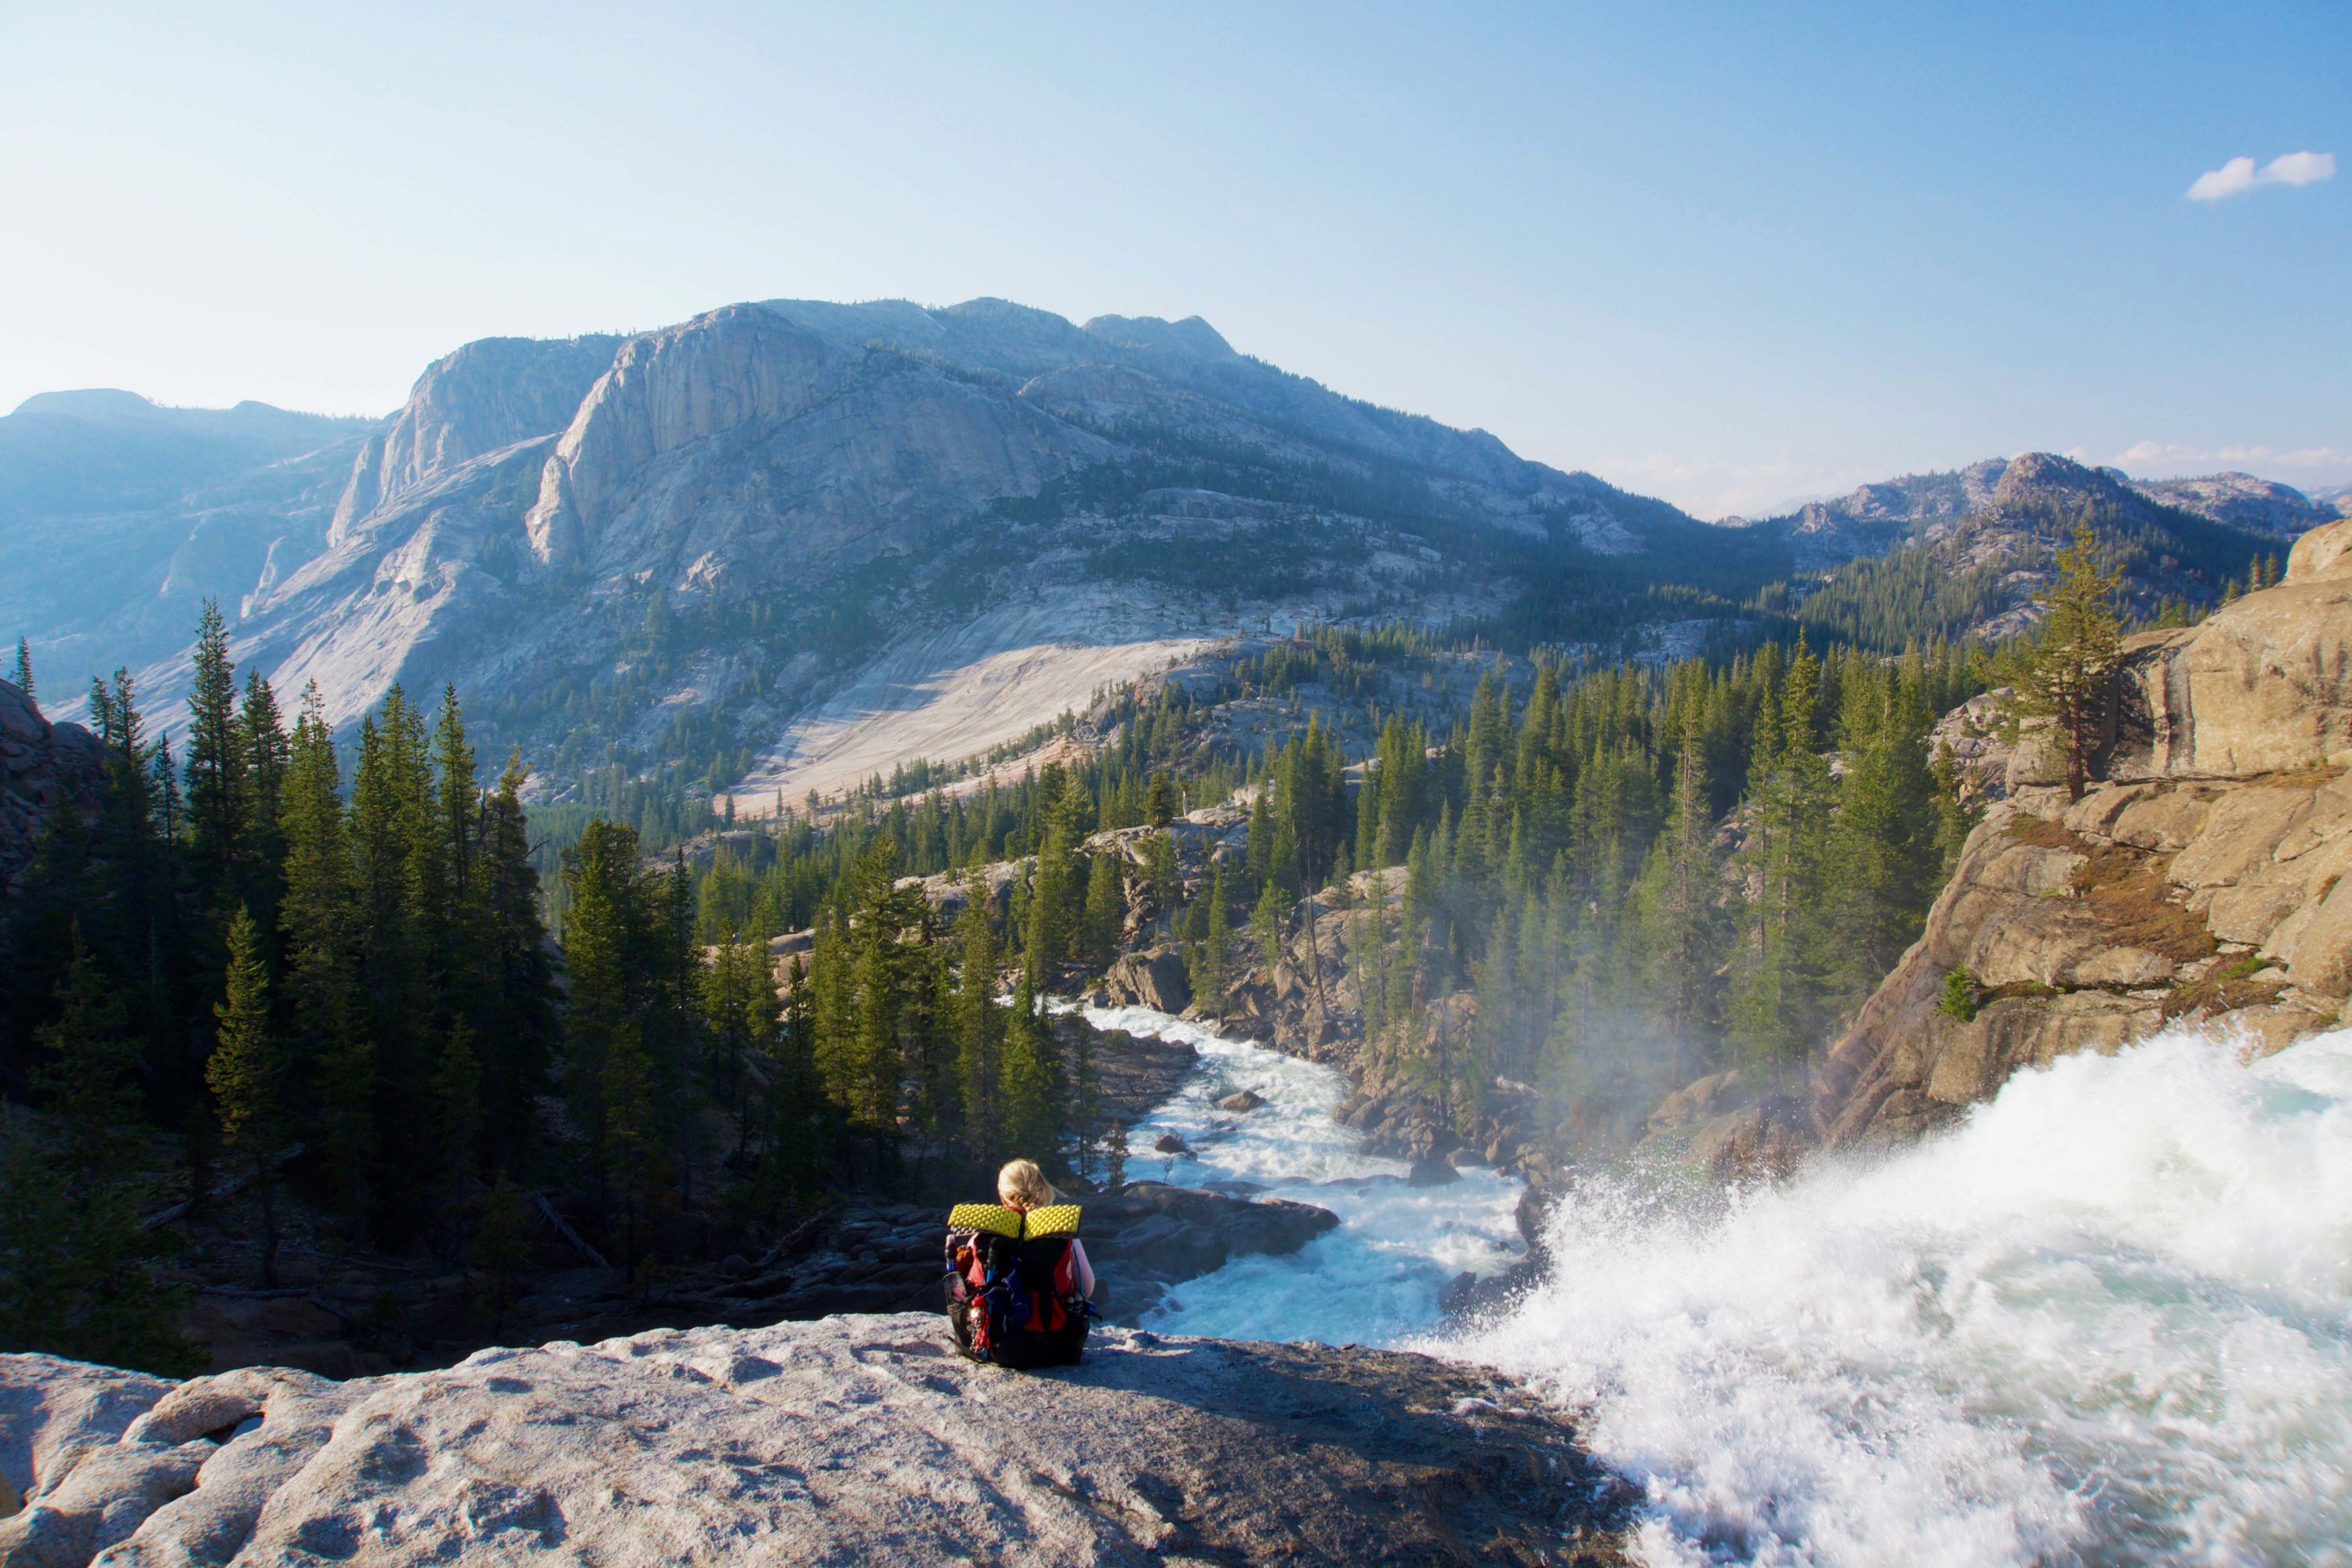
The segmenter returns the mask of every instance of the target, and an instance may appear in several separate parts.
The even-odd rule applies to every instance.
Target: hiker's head
[[[1038,1165],[1029,1159],[1015,1159],[1003,1165],[999,1174],[998,1190],[1000,1200],[1004,1206],[1024,1212],[1054,1204],[1056,1194]]]

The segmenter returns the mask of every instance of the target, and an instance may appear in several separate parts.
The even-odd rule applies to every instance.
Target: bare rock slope
[[[1935,1125],[1997,1089],[2014,1070],[2081,1049],[2112,1051],[2174,1019],[2208,1020],[2274,1049],[2341,1019],[2352,993],[2352,520],[2312,530],[2294,545],[2283,584],[2242,597],[2195,627],[2129,637],[2114,723],[2095,788],[2069,804],[2054,757],[2029,735],[2007,763],[2007,797],[1990,806],[1916,943],[1832,1052],[1818,1089],[1814,1114],[1832,1145],[1887,1142]],[[1948,975],[1966,968],[1965,1006],[1944,1007]]]
[[[1020,1374],[954,1356],[936,1315],[902,1314],[487,1351],[449,1370],[335,1384],[289,1369],[254,1368],[177,1384],[42,1356],[0,1356],[0,1469],[27,1506],[0,1523],[0,1562],[52,1568],[240,1563],[853,1563],[1011,1564],[1619,1563],[1631,1491],[1591,1463],[1565,1423],[1490,1373],[1400,1352],[1168,1338],[1104,1330],[1080,1368]]]

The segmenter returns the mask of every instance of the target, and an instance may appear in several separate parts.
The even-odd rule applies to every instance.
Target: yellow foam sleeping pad
[[[1024,1217],[1020,1212],[1003,1205],[983,1204],[963,1204],[953,1206],[947,1221],[950,1230],[985,1231],[1015,1240],[1076,1235],[1082,1209],[1076,1205],[1050,1205],[1031,1211]]]
[[[952,1208],[948,1219],[948,1227],[953,1230],[985,1231],[1018,1241],[1023,1237],[1023,1216],[1019,1212],[1002,1205],[986,1204],[960,1204]]]

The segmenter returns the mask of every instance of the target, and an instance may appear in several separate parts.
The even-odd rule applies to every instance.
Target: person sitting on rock
[[[1077,1234],[1081,1210],[1062,1203],[1036,1163],[1019,1158],[1003,1166],[999,1178],[999,1205],[959,1205],[950,1213],[946,1240],[948,1315],[959,1348],[970,1356],[1016,1368],[1079,1363],[1097,1282]]]

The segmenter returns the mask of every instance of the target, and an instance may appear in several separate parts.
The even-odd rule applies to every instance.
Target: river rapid
[[[1440,1188],[1409,1188],[1402,1163],[1367,1157],[1328,1114],[1348,1089],[1342,1075],[1139,1009],[1088,1010],[1097,1025],[1192,1039],[1204,1064],[1179,1097],[1133,1131],[1129,1173],[1197,1184],[1246,1184],[1335,1210],[1343,1225],[1290,1258],[1249,1258],[1183,1287],[1148,1326],[1181,1332],[1407,1346],[1501,1367],[1576,1412],[1592,1450],[1647,1489],[1640,1553],[1654,1564],[2352,1563],[2352,1030],[2336,1031],[2252,1065],[2232,1044],[2175,1031],[2110,1058],[2078,1056],[2018,1077],[1946,1136],[1886,1157],[1825,1163],[1781,1187],[1727,1194],[1633,1173],[1588,1179],[1549,1217],[1553,1275],[1493,1320],[1465,1329],[1441,1324],[1436,1292],[1449,1277],[1512,1261],[1517,1183],[1483,1170]],[[1255,1088],[1269,1103],[1239,1116],[1214,1105],[1237,1088]],[[1168,1163],[1149,1149],[1170,1131],[1195,1151]]]

